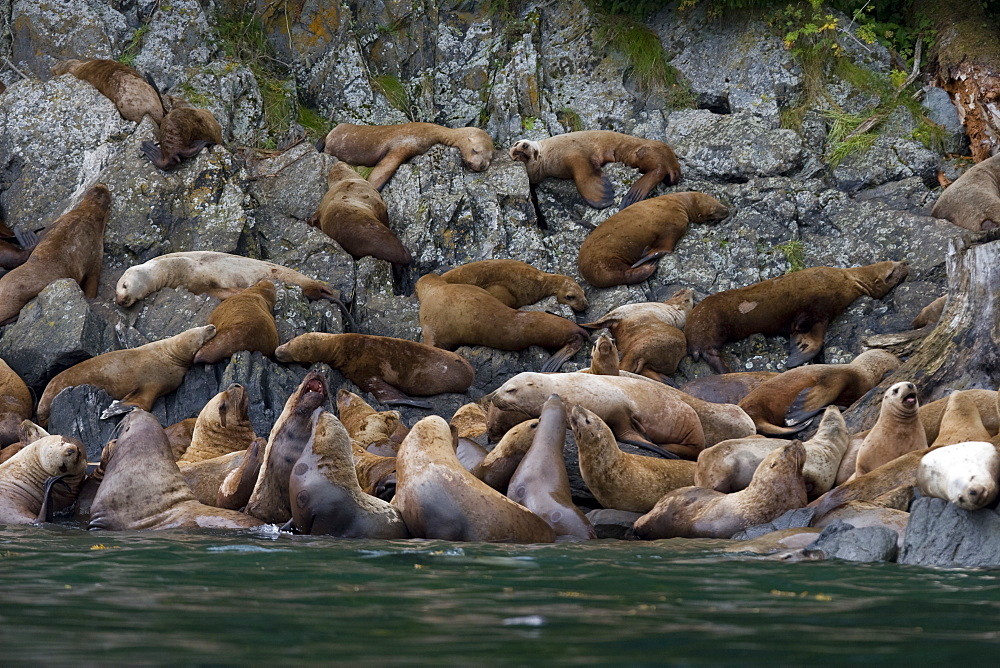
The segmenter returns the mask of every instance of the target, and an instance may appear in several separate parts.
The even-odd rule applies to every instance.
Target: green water
[[[274,662],[482,664],[837,664],[874,659],[884,663],[942,664],[963,656],[987,657],[1000,643],[1000,572],[937,570],[886,564],[860,565],[834,562],[782,563],[720,554],[720,541],[593,542],[544,546],[514,546],[423,541],[355,541],[256,534],[100,533],[61,527],[0,527],[0,638],[4,663],[219,663]]]

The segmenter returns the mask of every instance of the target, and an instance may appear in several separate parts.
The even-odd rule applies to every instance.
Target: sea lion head
[[[469,127],[458,130],[458,137],[455,144],[460,150],[464,166],[475,172],[482,172],[488,168],[493,157],[494,147],[491,137],[485,132],[478,128]]]
[[[334,341],[341,340],[333,337],[339,336],[313,332],[309,332],[296,337],[276,348],[274,353],[275,359],[281,362],[296,362],[309,364],[320,361],[331,363],[336,356]]]
[[[127,308],[131,306],[150,292],[147,286],[149,285],[149,279],[145,271],[141,265],[128,268],[120,278],[116,285],[115,294],[116,292],[115,300],[118,305]]]
[[[964,510],[976,510],[992,504],[998,493],[997,470],[1000,466],[1000,457],[995,446],[985,441],[967,441],[940,448],[928,453],[921,458],[917,474],[917,484],[922,494],[944,498]]]
[[[490,396],[492,403],[498,408],[505,410],[525,410],[524,406],[533,405],[540,406],[545,400],[549,393],[544,386],[544,375],[539,373],[523,372],[508,380]]]
[[[301,414],[311,414],[324,405],[328,398],[328,390],[326,381],[322,374],[316,371],[310,371],[288,401],[294,404],[294,412]]]
[[[873,299],[880,299],[884,297],[907,277],[908,273],[908,265],[904,262],[886,261],[869,266],[875,274],[875,276],[868,293]]]
[[[47,474],[51,476],[82,475],[87,465],[84,445],[79,441],[75,439],[58,435],[50,435],[36,441],[34,445],[37,449],[39,462]]]
[[[806,452],[803,443],[799,440],[793,440],[787,444],[769,453],[761,463],[759,468],[779,474],[796,473],[801,476],[806,458]]]
[[[567,305],[576,312],[581,312],[587,309],[589,303],[581,286],[575,281],[567,277],[560,286],[556,294],[557,302]]]
[[[341,181],[349,179],[358,179],[363,180],[360,174],[343,161],[338,161],[333,165],[328,173],[328,187],[331,187]]]
[[[730,215],[730,209],[716,198],[701,192],[689,192],[680,194],[685,198],[689,219],[696,222],[705,223],[712,223],[722,221]]]
[[[68,59],[63,61],[62,61],[55,64],[52,69],[52,74],[55,76],[59,76],[66,73],[75,73],[76,68],[83,64],[83,61],[76,59]]]
[[[895,415],[902,418],[908,418],[916,415],[919,408],[919,404],[915,385],[912,382],[904,381],[892,385],[885,393],[883,397],[883,408],[889,410]]]
[[[516,161],[527,163],[533,162],[539,158],[541,149],[541,142],[526,140],[520,140],[511,146],[509,150],[509,154],[512,159]]]
[[[223,429],[227,428],[227,424],[238,426],[250,425],[248,409],[249,397],[244,387],[237,383],[233,383],[224,391],[218,394],[216,406],[219,423]]]

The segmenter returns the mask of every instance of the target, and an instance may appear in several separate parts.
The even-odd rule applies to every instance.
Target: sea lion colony
[[[185,423],[161,425],[147,411],[156,397],[174,390],[191,364],[224,359],[238,349],[258,350],[283,362],[326,362],[382,402],[414,402],[409,396],[468,390],[475,369],[451,349],[464,344],[517,350],[536,344],[556,351],[542,370],[555,371],[589,339],[587,329],[556,315],[515,310],[550,294],[579,312],[587,308],[586,294],[572,277],[545,273],[513,258],[475,263],[416,280],[425,344],[369,334],[309,334],[279,342],[272,313],[275,280],[298,284],[311,299],[338,299],[327,284],[284,267],[237,256],[201,251],[164,256],[125,271],[116,289],[116,303],[126,309],[166,285],[227,297],[208,325],[141,347],[94,357],[52,377],[34,413],[42,425],[59,390],[78,384],[96,384],[133,409],[104,450],[100,466],[83,482],[80,445],[33,425],[30,395],[13,370],[3,369],[4,449],[0,454],[0,510],[8,522],[44,522],[55,513],[71,514],[90,528],[253,527],[269,521],[293,530],[340,536],[534,542],[595,537],[593,526],[572,500],[560,453],[569,430],[576,439],[582,476],[600,503],[610,508],[650,513],[635,524],[642,537],[727,536],[814,500],[818,519],[846,503],[866,502],[885,509],[902,505],[919,479],[922,492],[961,501],[995,495],[996,461],[980,446],[944,460],[945,446],[957,439],[997,443],[997,392],[921,412],[911,383],[899,383],[887,392],[879,422],[870,432],[850,436],[836,406],[845,408],[899,365],[894,357],[863,366],[865,373],[815,366],[815,371],[720,376],[703,400],[665,385],[686,351],[723,373],[722,345],[758,333],[790,336],[789,367],[808,362],[821,350],[826,326],[860,295],[881,298],[906,278],[906,264],[894,260],[858,268],[815,268],[704,298],[692,311],[693,292],[685,288],[665,303],[625,304],[586,328],[609,327],[624,349],[621,366],[613,341],[602,336],[590,373],[519,374],[449,423],[434,415],[407,426],[395,411],[380,412],[342,389],[338,396],[339,420],[328,410],[331,388],[313,371],[290,397],[267,438],[256,438],[249,426],[244,388],[232,386]],[[681,179],[680,163],[666,144],[603,130],[514,143],[509,155],[526,165],[532,185],[548,177],[576,179],[580,195],[590,206],[609,207],[611,187],[600,166],[617,160],[643,173],[613,216],[587,239],[579,258],[580,273],[598,288],[643,281],[691,223],[715,222],[730,215],[727,206],[705,193],[672,194],[645,200],[653,186]],[[381,195],[399,164],[439,143],[458,148],[465,168],[488,170],[495,147],[483,130],[411,123],[394,126],[337,126],[316,147],[339,158],[313,221],[356,258],[371,254],[393,264],[397,277],[412,257],[393,232]],[[71,277],[95,299],[104,227],[114,197],[105,185],[95,183],[35,248],[16,249],[24,264],[0,277],[0,309],[9,323],[48,283]],[[142,152],[161,169],[183,169],[182,161],[223,140],[212,114],[160,93],[137,72],[114,61],[66,61],[54,69],[91,82],[129,119],[153,118],[160,146],[145,141]],[[803,447],[798,441],[747,438],[755,432],[791,436],[828,404],[819,433]],[[617,441],[641,444],[673,459],[622,453]],[[845,463],[854,474],[847,483],[824,493]],[[366,185],[345,163],[374,167]],[[920,461],[930,442],[938,459],[924,467]],[[970,410],[977,425],[960,430]],[[487,433],[498,443],[486,451]]]

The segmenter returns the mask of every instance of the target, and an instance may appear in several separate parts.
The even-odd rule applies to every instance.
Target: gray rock
[[[105,420],[100,419],[100,414],[115,401],[102,389],[87,384],[65,388],[53,399],[47,429],[49,433],[78,438],[86,447],[88,462],[100,462],[102,449],[110,439],[114,438],[121,415]]]
[[[833,558],[858,562],[874,562],[895,561],[897,554],[897,533],[891,529],[882,526],[857,528],[838,520],[827,526],[814,543],[802,551],[807,558]]]
[[[963,125],[955,105],[948,92],[941,88],[934,86],[929,86],[924,89],[925,96],[921,103],[927,113],[927,117],[942,128],[946,133],[943,149],[947,153],[962,153],[968,144],[968,139],[965,134]]]
[[[593,525],[597,534],[597,538],[609,538],[625,540],[633,538],[632,529],[634,522],[643,514],[625,511],[606,509],[597,509],[586,513],[587,518]]]
[[[120,313],[125,313],[124,326],[130,334],[126,339],[130,348],[173,336],[191,328],[206,325],[213,310],[220,303],[219,299],[205,295],[195,295],[182,288],[163,288],[128,309],[119,309]]]
[[[848,155],[833,171],[833,177],[838,189],[852,193],[891,181],[904,179],[916,176],[928,184],[934,182],[939,161],[939,156],[916,141],[885,136],[879,136],[872,147],[863,153]]]
[[[237,144],[258,145],[265,140],[264,134],[265,118],[263,108],[263,98],[257,81],[249,68],[227,60],[215,60],[207,64],[185,70],[177,76],[181,78],[168,92],[172,95],[183,98],[195,106],[209,110],[220,123],[225,141]],[[294,86],[288,93],[294,97]]]
[[[142,47],[135,59],[135,66],[139,71],[150,74],[156,81],[160,89],[166,91],[182,78],[184,71],[190,67],[208,64],[213,53],[215,38],[204,11],[197,0],[170,0],[169,4],[162,2],[147,24],[148,30],[142,40]]]
[[[807,527],[811,525],[815,512],[814,508],[801,508],[788,511],[771,522],[750,527],[734,535],[731,539],[740,541],[753,539],[772,532],[786,529]]]
[[[963,510],[945,500],[929,497],[922,497],[915,500],[910,509],[910,517],[899,561],[905,564],[944,567],[994,567],[1000,564],[1000,516],[995,509]]]
[[[219,372],[220,365],[194,365],[187,370],[180,386],[176,390],[156,399],[150,411],[159,420],[161,425],[168,426],[189,418],[197,416],[208,401],[220,391]],[[227,383],[222,389],[228,387]]]
[[[124,16],[101,0],[54,0],[42,3],[32,0],[15,0],[11,5],[8,28],[12,33],[12,60],[22,71],[26,70],[43,79],[51,77],[51,68],[57,61],[69,58],[110,58],[118,52],[131,33]]]

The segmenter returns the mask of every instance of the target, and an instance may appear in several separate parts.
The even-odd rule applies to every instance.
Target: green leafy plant
[[[136,29],[128,43],[119,56],[117,60],[122,63],[129,66],[134,66],[136,57],[141,49],[142,41],[144,37],[148,32],[150,28],[148,24],[145,24]]]
[[[805,262],[804,243],[800,240],[791,240],[785,243],[775,246],[776,249],[782,252],[789,265],[788,273],[799,271],[806,268]]]
[[[569,131],[579,131],[583,130],[584,126],[581,116],[576,112],[570,108],[564,107],[557,112],[557,120]]]
[[[522,117],[521,123],[523,131],[524,130],[530,131],[534,130],[537,119],[531,116]]]
[[[407,117],[411,117],[410,102],[409,96],[403,84],[398,77],[391,74],[385,74],[373,78],[373,84],[386,98],[392,106],[407,115]]]

